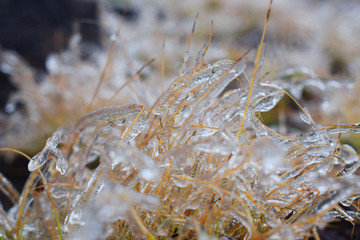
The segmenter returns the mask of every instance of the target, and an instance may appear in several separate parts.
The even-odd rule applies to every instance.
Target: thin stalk
[[[250,84],[249,91],[246,102],[244,114],[237,134],[236,136],[236,140],[238,141],[244,129],[244,127],[248,110],[250,103],[251,98],[255,80],[256,74],[257,71],[259,66],[262,49],[264,42],[264,40],[266,33],[272,5],[272,0],[270,0],[270,4],[267,13],[265,24],[263,31],[262,36],[257,52],[255,65],[254,70],[252,74],[251,82]]]

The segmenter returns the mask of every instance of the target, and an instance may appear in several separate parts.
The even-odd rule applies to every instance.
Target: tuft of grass
[[[313,119],[309,111],[298,102],[289,82],[298,75],[293,73],[266,82],[257,76],[272,0],[270,3],[263,33],[256,56],[256,62],[250,82],[245,75],[247,51],[235,61],[225,59],[209,63],[204,62],[213,33],[212,22],[208,41],[200,51],[193,63],[189,62],[189,51],[195,29],[195,21],[179,76],[152,104],[144,103],[108,106],[153,60],[151,60],[125,81],[109,99],[99,94],[112,65],[115,42],[111,45],[103,72],[87,107],[88,111],[77,123],[57,131],[49,138],[42,151],[32,158],[18,151],[9,148],[0,150],[13,151],[25,156],[30,160],[29,167],[32,172],[21,195],[17,195],[4,176],[0,177],[0,190],[14,200],[14,208],[7,214],[0,208],[0,229],[5,229],[6,235],[0,232],[2,238],[17,239],[73,239],[195,239],[213,237],[231,239],[272,239],[319,238],[317,230],[337,218],[342,218],[354,224],[359,215],[359,210],[356,204],[359,198],[360,180],[356,172],[360,166],[359,154],[351,146],[341,144],[341,134],[349,132],[356,134],[360,132],[359,124],[340,124],[323,127]],[[290,130],[283,134],[278,129],[289,127],[281,122],[282,108],[276,111],[278,122],[270,127],[261,122],[261,115],[275,108],[285,95],[299,108],[299,118],[310,130],[303,132]],[[241,83],[241,88],[223,91],[235,79]],[[165,59],[163,51],[161,62],[161,79],[164,78]],[[139,96],[145,94],[140,88],[134,88],[130,94]],[[103,107],[90,112],[96,106]]]

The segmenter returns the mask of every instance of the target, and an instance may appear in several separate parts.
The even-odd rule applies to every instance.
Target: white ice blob
[[[284,161],[284,157],[286,153],[285,147],[280,144],[281,143],[276,143],[269,138],[265,137],[262,137],[255,145],[256,154],[260,157],[262,164],[262,170],[266,173],[270,173],[274,171],[274,170],[278,170],[284,167],[286,167],[286,162]]]

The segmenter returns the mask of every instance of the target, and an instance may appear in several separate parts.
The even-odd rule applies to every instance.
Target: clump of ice
[[[264,231],[278,229],[273,236],[302,236],[323,221],[329,221],[329,214],[320,214],[325,211],[337,212],[346,219],[353,219],[353,214],[337,206],[341,202],[347,205],[359,195],[358,176],[352,175],[360,166],[359,156],[352,147],[340,144],[336,138],[337,134],[350,131],[360,132],[357,124],[322,127],[314,121],[306,108],[301,109],[299,119],[312,126],[309,131],[291,136],[282,135],[262,123],[258,117],[258,112],[267,112],[274,108],[284,95],[282,83],[261,83],[254,85],[246,116],[244,112],[249,85],[221,94],[225,87],[235,78],[241,77],[246,65],[245,60],[234,61],[224,60],[209,64],[200,59],[195,67],[186,70],[159,98],[152,107],[148,108],[143,105],[128,105],[101,108],[85,115],[71,129],[56,131],[39,154],[35,156],[29,164],[30,171],[41,167],[48,161],[46,170],[48,180],[52,185],[50,192],[63,220],[62,225],[66,238],[80,239],[95,236],[100,237],[117,235],[120,229],[134,237],[173,236],[169,230],[177,226],[183,227],[184,233],[191,230],[204,235],[196,226],[203,221],[207,224],[218,224],[222,230],[217,236],[228,235],[235,237],[256,235],[255,230]],[[236,135],[243,120],[244,129],[238,141]],[[294,226],[300,226],[304,233],[294,232]],[[31,215],[37,214],[36,209],[29,209]],[[304,224],[310,217],[316,220]],[[54,168],[62,174],[55,175]]]

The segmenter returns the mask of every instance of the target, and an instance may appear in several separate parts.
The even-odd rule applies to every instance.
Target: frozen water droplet
[[[74,209],[70,212],[69,219],[69,224],[75,224],[84,225],[86,223],[83,219],[83,213],[81,209],[77,207],[78,208]]]
[[[345,199],[347,200],[341,201],[341,204],[345,206],[346,207],[350,207],[356,199],[358,199],[359,196],[356,196],[352,197]]]
[[[275,107],[275,106],[282,98],[284,94],[280,87],[270,84],[263,84],[265,83],[261,84],[261,88],[259,88],[253,98],[252,103],[254,110],[252,111],[257,112],[266,112],[270,110]]]
[[[304,110],[299,112],[299,117],[300,115],[301,120],[307,124],[312,125],[313,121],[307,108],[305,107],[302,109]]]
[[[58,130],[54,132],[52,136],[49,138],[48,139],[46,143],[45,148],[47,148],[51,150],[57,149],[56,148],[59,143],[62,136],[64,135],[65,131],[65,130],[61,128],[61,129]]]
[[[163,106],[155,107],[156,108],[152,109],[152,113],[155,115],[160,115],[162,114],[169,109],[169,106],[165,105],[161,105]]]
[[[58,140],[57,136],[53,136],[55,137],[52,137],[48,139],[45,147],[51,150],[55,149],[56,148],[58,144]]]
[[[50,191],[53,198],[56,199],[62,198],[68,196],[69,192],[66,187],[62,186],[53,186]]]
[[[64,175],[65,174],[68,167],[68,164],[66,159],[62,157],[61,157],[57,159],[56,162],[56,169],[59,173],[60,172],[61,175]]]
[[[175,177],[173,178],[172,179],[174,184],[179,187],[182,188],[186,187],[189,183],[181,179]]]
[[[359,162],[360,160],[357,154],[355,149],[351,146],[347,144],[343,144],[344,149],[342,148],[339,149],[339,151],[343,161],[347,164],[350,164],[355,162]]]
[[[45,149],[33,157],[31,161],[29,162],[28,166],[28,170],[30,171],[34,171],[41,167],[43,165],[44,165],[47,160],[50,153],[50,151],[49,149]]]

